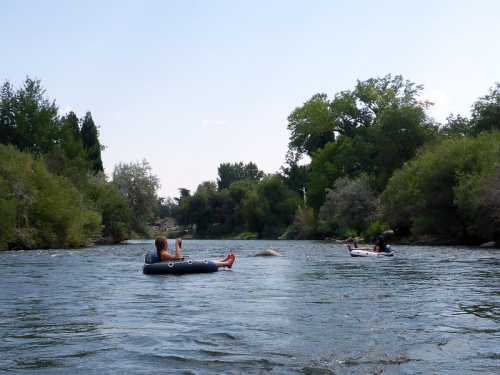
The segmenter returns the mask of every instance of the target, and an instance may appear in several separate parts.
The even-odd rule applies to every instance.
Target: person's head
[[[155,244],[158,255],[162,250],[167,249],[168,249],[168,243],[166,238],[164,237],[157,237],[155,240]]]

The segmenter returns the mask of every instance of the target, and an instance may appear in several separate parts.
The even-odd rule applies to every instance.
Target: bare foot
[[[230,268],[231,268],[235,260],[235,256],[232,252],[227,256],[226,260],[227,258],[227,267]]]

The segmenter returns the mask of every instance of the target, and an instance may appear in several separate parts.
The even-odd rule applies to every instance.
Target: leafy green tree
[[[326,94],[316,94],[301,106],[296,108],[288,117],[288,128],[291,133],[287,159],[290,164],[296,164],[304,153],[311,156],[314,151],[325,146],[327,143],[335,140],[335,131],[336,129],[333,116],[331,112],[330,105]]]
[[[132,213],[127,199],[118,189],[115,185],[109,183],[101,176],[92,176],[86,183],[85,190],[85,194],[97,211],[101,214],[103,227],[102,234],[104,238],[114,243],[118,243],[129,238],[132,230]]]
[[[473,106],[471,121],[472,125],[472,130],[475,135],[485,131],[494,130],[500,130],[500,83],[498,83],[492,88],[491,88],[488,94],[478,100]]]
[[[284,179],[285,184],[293,191],[299,193],[303,195],[304,191],[303,190],[308,184],[310,176],[310,165],[300,165],[296,163],[292,162],[287,164],[281,168],[281,173]]]
[[[494,220],[494,211],[485,210],[484,190],[481,186],[494,172],[500,160],[500,132],[482,134],[476,138],[461,137],[444,139],[440,142],[430,144],[413,160],[407,163],[399,170],[394,173],[382,195],[382,200],[385,217],[392,228],[403,234],[411,234],[415,236],[429,235],[461,242],[475,242],[490,239],[492,231],[488,228]]]
[[[324,93],[315,95],[301,107],[296,108],[288,118],[288,128],[291,133],[287,161],[295,164],[305,152],[310,157],[319,149],[325,148],[326,144],[334,142],[337,134],[352,138],[359,132],[376,124],[378,117],[387,109],[392,108],[411,107],[425,109],[430,103],[417,100],[423,87],[404,79],[399,75],[388,75],[380,78],[372,78],[365,81],[358,81],[353,91],[346,90],[339,93],[330,101]]]
[[[247,197],[254,195],[258,182],[247,180],[241,180],[233,183],[230,186],[227,190],[225,209],[226,213],[226,225],[228,233],[235,232],[242,232],[247,230],[249,221],[245,215],[246,213],[245,209],[248,208],[244,205],[249,201]]]
[[[322,232],[326,234],[343,235],[350,229],[360,234],[366,230],[370,222],[374,220],[377,207],[377,200],[375,195],[370,186],[368,178],[365,174],[355,179],[341,178],[336,180],[333,189],[328,190],[325,202],[320,209],[319,218],[319,225]]]
[[[433,123],[427,121],[424,110],[418,106],[402,106],[398,108],[386,108],[380,115],[373,127],[367,130],[366,151],[358,153],[366,158],[359,160],[362,170],[372,176],[372,186],[378,191],[382,191],[386,185],[393,172],[415,156],[419,148],[434,138],[437,129]]]
[[[472,134],[472,123],[466,118],[460,115],[456,116],[452,114],[447,118],[445,125],[440,129],[440,134],[447,136],[468,136]]]
[[[15,129],[12,144],[16,145],[20,150],[31,152],[37,155],[45,153],[52,149],[58,138],[58,129],[57,108],[54,101],[50,101],[45,96],[45,91],[42,87],[40,81],[26,78],[23,87],[16,91],[13,98],[10,102],[10,110],[12,110],[14,115],[14,125]]]
[[[429,103],[418,101],[418,96],[422,88],[398,76],[389,75],[382,78],[375,78],[364,81],[359,81],[353,90],[340,92],[329,104],[330,116],[329,128],[339,136],[317,149],[307,151],[312,158],[308,178],[308,194],[311,205],[317,212],[325,199],[326,189],[332,186],[338,178],[346,177],[354,178],[367,173],[371,186],[377,191],[382,191],[394,170],[400,167],[407,161],[414,157],[418,149],[424,144],[434,138],[437,132],[435,124],[427,117],[425,111]]]
[[[159,179],[154,175],[148,162],[144,160],[140,162],[124,163],[118,164],[113,171],[112,184],[127,198],[129,207],[132,214],[132,230],[139,234],[147,234],[147,229],[146,224],[154,218],[154,214],[157,207],[158,198],[156,193],[159,188]]]
[[[217,184],[219,191],[227,188],[234,182],[242,180],[249,180],[258,181],[264,176],[263,172],[259,170],[256,164],[252,162],[245,164],[242,162],[237,163],[221,163],[218,169],[218,177]]]
[[[79,128],[79,120],[74,112],[70,112],[69,114],[61,118],[59,122],[59,133],[58,140],[51,150],[44,155],[44,157],[49,169],[52,173],[67,177],[77,186],[86,186],[89,175],[94,174],[92,161],[89,160],[88,155],[84,147]]]
[[[158,216],[161,218],[173,217],[177,216],[178,206],[178,204],[173,198],[169,197],[163,198],[165,197],[160,197],[158,201],[159,208],[158,212]]]
[[[326,190],[334,184],[336,179],[347,176],[354,178],[364,172],[360,159],[368,160],[368,156],[364,155],[367,149],[363,139],[359,137],[351,138],[344,136],[340,136],[335,143],[328,143],[324,148],[317,151],[312,159],[310,168],[308,188],[308,202],[317,212],[325,200]]]
[[[176,218],[177,222],[181,225],[188,225],[193,224],[189,216],[189,202],[191,197],[191,193],[189,189],[183,188],[179,188],[179,198],[174,198],[177,203],[177,207]]]
[[[262,238],[274,238],[283,233],[293,220],[295,210],[298,205],[300,198],[287,187],[280,176],[274,175],[265,178],[256,186],[256,190],[250,193],[245,197],[244,206],[244,210],[247,221],[247,230],[259,233]]]
[[[101,230],[100,215],[88,206],[82,194],[65,178],[52,175],[41,160],[35,160],[30,154],[20,152],[13,146],[0,145],[0,216],[2,220],[0,227],[0,244],[2,248],[36,248],[59,247],[74,247],[86,245],[98,236]]]
[[[101,153],[102,147],[99,141],[98,136],[98,131],[96,126],[93,120],[90,112],[87,112],[82,122],[81,135],[84,147],[88,154],[88,158],[92,164],[92,168],[95,173],[103,172],[103,166],[101,158]]]

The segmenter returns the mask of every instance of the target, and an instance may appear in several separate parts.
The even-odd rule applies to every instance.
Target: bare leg
[[[226,262],[232,257],[234,257],[233,251],[231,250],[230,249],[228,255],[224,258],[219,260],[218,262]]]
[[[224,260],[216,261],[215,260],[215,264],[218,266],[216,267],[226,267],[231,268],[235,260],[235,256],[231,251],[230,253]]]

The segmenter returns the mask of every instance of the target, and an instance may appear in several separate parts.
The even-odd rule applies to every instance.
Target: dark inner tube
[[[152,253],[146,255],[145,260],[145,264],[143,268],[143,273],[146,274],[177,274],[175,275],[194,273],[209,273],[219,271],[217,266],[214,261],[198,260],[168,261],[160,262],[156,254],[150,254]]]

